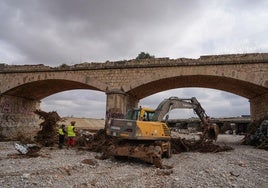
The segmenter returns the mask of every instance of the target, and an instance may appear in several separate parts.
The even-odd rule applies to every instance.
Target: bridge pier
[[[106,104],[106,118],[114,117],[117,118],[123,118],[128,109],[135,107],[139,106],[138,105],[139,100],[138,100],[131,96],[120,90],[113,90],[106,92],[107,97]]]
[[[251,120],[254,121],[254,120],[258,120],[266,118],[267,120],[268,116],[268,93],[254,98],[249,100],[250,104]]]
[[[30,135],[35,131],[39,131],[38,120],[38,116],[34,114],[35,110],[40,108],[40,102],[35,100],[31,100],[23,98],[5,95],[0,95],[0,140],[2,138],[1,137],[12,138],[10,139],[15,138],[20,135],[22,135],[26,137]]]

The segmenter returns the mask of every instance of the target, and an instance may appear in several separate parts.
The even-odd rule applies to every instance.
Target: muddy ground
[[[18,154],[14,147],[14,142],[0,142],[0,187],[79,187],[267,187],[268,183],[268,152],[264,150],[255,149],[251,146],[239,145],[243,136],[229,135],[219,135],[217,144],[233,146],[234,150],[224,152],[214,153],[184,152],[185,153],[175,154],[169,159],[163,159],[163,164],[174,168],[169,169],[160,169],[148,164],[142,162],[131,160],[123,160],[119,161],[112,158],[105,160],[99,160],[94,157],[100,153],[84,151],[73,148],[68,150],[65,148],[60,150],[56,147],[52,147],[42,148],[37,157],[28,157]]]

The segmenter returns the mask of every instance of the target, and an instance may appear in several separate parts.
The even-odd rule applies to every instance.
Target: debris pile
[[[221,146],[214,144],[212,140],[202,140],[202,139],[194,141],[191,141],[184,138],[172,138],[171,141],[172,154],[177,154],[183,152],[193,151],[205,153],[212,152],[214,153],[219,152],[226,151],[234,149],[233,148],[229,146]]]
[[[38,115],[39,115],[39,118],[44,120],[41,124],[40,122],[40,126],[42,129],[38,132],[36,137],[35,138],[37,142],[44,146],[49,147],[47,146],[52,146],[56,143],[58,142],[57,123],[57,122],[61,120],[60,116],[54,111],[50,112],[46,112],[41,110],[37,110],[33,112]]]
[[[107,135],[104,129],[101,129],[95,133],[92,137],[87,137],[88,140],[85,145],[89,151],[99,152],[103,152],[107,151],[108,147],[113,144],[113,138]]]
[[[78,130],[76,138],[76,144],[79,146],[84,147],[88,146],[88,143],[91,142],[94,136],[94,134],[90,131],[86,129],[81,129],[79,130]]]
[[[177,137],[179,138],[172,138],[171,141],[171,149],[173,154],[177,154],[183,152],[195,151],[200,152],[218,152],[232,150],[233,148],[229,146],[220,146],[213,143],[213,141],[206,140],[202,139],[193,141],[187,140],[188,139]],[[107,158],[106,153],[109,149],[110,146],[114,144],[114,142],[113,138],[107,135],[104,129],[100,129],[97,133],[92,136],[87,136],[86,138],[85,133],[83,139],[80,138],[80,143],[82,143],[83,144],[79,146],[84,146],[90,151],[98,152],[103,153],[102,159]]]
[[[256,122],[252,122],[254,123],[250,124],[250,128],[249,132],[245,137],[243,141],[243,144],[255,146],[260,149],[263,149],[268,150],[268,120],[264,120],[260,122],[262,123]]]

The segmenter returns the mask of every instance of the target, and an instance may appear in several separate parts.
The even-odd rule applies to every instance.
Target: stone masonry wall
[[[261,96],[260,96],[250,100],[250,108],[252,116],[252,120],[256,120],[266,118],[267,120],[268,116],[268,94],[265,95]]]
[[[0,135],[6,137],[10,138],[14,138],[20,134],[25,136],[26,137],[30,135],[33,132],[39,129],[38,121],[38,117],[33,113],[34,110],[39,108],[39,102],[11,96],[7,96],[3,95],[0,98]]]

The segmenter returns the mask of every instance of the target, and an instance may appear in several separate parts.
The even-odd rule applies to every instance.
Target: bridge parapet
[[[163,58],[158,58],[142,59],[138,60],[134,59],[130,60],[115,61],[113,62],[107,61],[103,63],[90,62],[79,63],[81,64],[69,65],[63,64],[57,67],[46,66],[42,64],[32,65],[12,65],[0,64],[0,73],[3,72],[37,72],[60,71],[66,71],[70,70],[71,71],[78,70],[111,69],[119,69],[132,68],[155,67],[167,67],[178,66],[209,65],[236,64],[259,63],[264,63],[268,62],[268,53],[253,53],[249,54],[239,54],[217,55],[201,56],[197,59],[184,58],[172,59],[167,58],[169,57]]]

